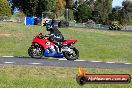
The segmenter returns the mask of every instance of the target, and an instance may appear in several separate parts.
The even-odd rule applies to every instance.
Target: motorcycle
[[[62,58],[64,57],[68,60],[74,60],[78,59],[79,55],[79,51],[73,46],[76,42],[77,44],[77,40],[65,40],[62,42],[61,43],[61,48],[56,44],[52,41],[50,41],[49,36],[45,35],[44,36],[41,32],[40,34],[36,36],[33,40],[31,45],[28,50],[28,53],[30,57],[35,58],[42,58],[43,56],[47,57]]]

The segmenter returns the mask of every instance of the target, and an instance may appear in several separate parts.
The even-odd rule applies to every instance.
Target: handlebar
[[[37,36],[39,36],[39,38],[51,37],[53,35],[47,34],[49,35],[44,35],[41,33]]]

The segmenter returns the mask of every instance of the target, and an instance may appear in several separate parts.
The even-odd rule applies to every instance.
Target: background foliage
[[[10,10],[13,12],[16,8],[21,12],[25,14],[27,16],[35,16],[42,17],[42,13],[48,13],[49,17],[55,17],[56,19],[65,17],[65,20],[69,21],[74,20],[75,20],[78,22],[87,22],[89,19],[95,21],[96,23],[103,24],[111,24],[113,20],[114,21],[119,21],[119,23],[123,25],[128,25],[126,24],[131,23],[132,15],[132,1],[128,0],[122,2],[122,7],[117,6],[112,8],[112,0],[6,0],[1,0],[0,6],[1,4],[0,13],[1,11],[0,15],[4,14],[4,16],[9,16],[10,14]],[[3,9],[2,5],[5,5]],[[7,5],[7,1],[9,2]],[[2,3],[4,2],[5,4]]]
[[[8,0],[0,0],[0,17],[7,16],[11,16],[11,9],[7,1]]]

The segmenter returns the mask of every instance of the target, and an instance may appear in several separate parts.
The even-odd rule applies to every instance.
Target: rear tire
[[[64,57],[68,60],[75,60],[79,58],[79,51],[74,47],[73,49],[72,47],[74,54],[73,56],[73,54],[69,54],[69,52],[63,52]]]

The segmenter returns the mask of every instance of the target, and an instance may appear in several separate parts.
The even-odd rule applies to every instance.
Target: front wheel
[[[74,47],[75,48],[71,48],[72,53],[70,52],[63,52],[64,57],[68,60],[75,60],[79,58],[79,51]]]
[[[30,48],[29,46],[28,52],[29,56],[31,56],[33,58],[42,58],[43,54],[43,49],[42,48],[37,46],[35,47],[36,46],[31,46]]]

